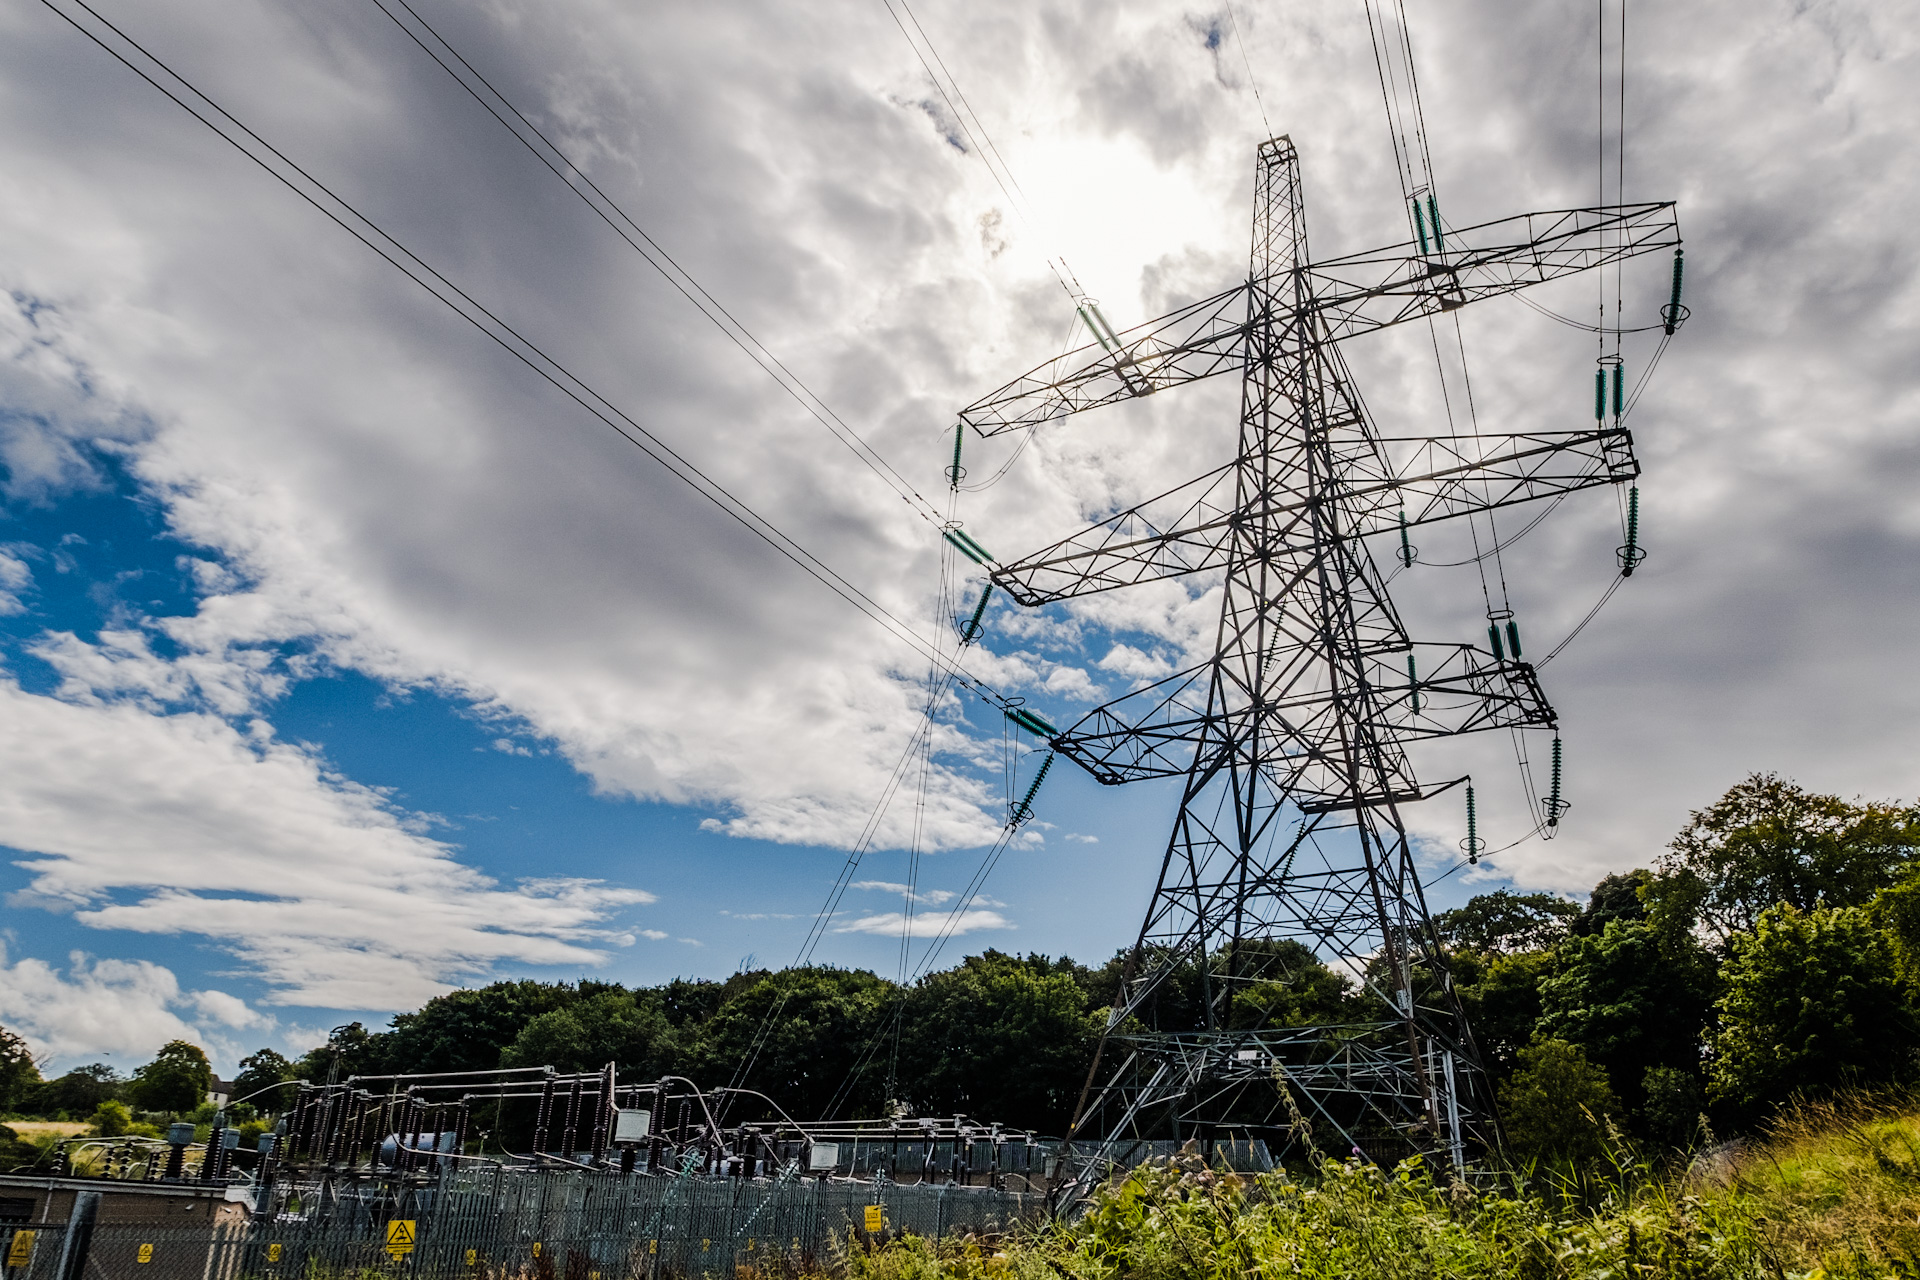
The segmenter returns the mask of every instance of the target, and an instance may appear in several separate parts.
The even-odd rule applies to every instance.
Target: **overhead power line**
[[[82,0],[42,0],[42,4],[188,113],[523,364],[789,560],[896,637],[955,676],[956,681],[1000,706],[1007,700],[959,666],[958,661],[812,553],[462,289],[206,95],[157,56]]]

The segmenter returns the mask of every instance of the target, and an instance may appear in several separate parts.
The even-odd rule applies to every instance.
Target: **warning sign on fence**
[[[277,1263],[281,1260],[282,1252],[282,1244],[278,1242],[269,1243],[267,1250],[267,1261],[270,1263]]]
[[[867,1205],[864,1211],[864,1220],[865,1230],[870,1233],[877,1233],[882,1231],[884,1227],[883,1207],[879,1205]]]
[[[7,1252],[6,1263],[7,1268],[27,1266],[31,1263],[36,1233],[29,1230],[22,1230],[14,1233]]]
[[[154,1254],[154,1246],[150,1243],[141,1243],[138,1247],[136,1255],[136,1262],[140,1264],[147,1264],[152,1262]]]
[[[403,1220],[395,1219],[387,1223],[385,1249],[396,1261],[414,1251],[416,1239],[416,1220]]]

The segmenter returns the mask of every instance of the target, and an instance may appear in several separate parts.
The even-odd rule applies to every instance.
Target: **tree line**
[[[1519,1154],[1576,1157],[1594,1153],[1607,1120],[1654,1146],[1690,1146],[1708,1132],[1752,1130],[1788,1100],[1911,1081],[1920,1071],[1920,808],[1818,795],[1773,775],[1753,775],[1695,814],[1653,865],[1602,879],[1583,904],[1547,893],[1486,893],[1438,917],[1451,976],[1497,1086],[1509,1142]],[[673,1075],[760,1090],[796,1116],[878,1114],[891,1103],[921,1114],[963,1114],[1056,1134],[1068,1125],[1104,1021],[1119,992],[1124,953],[1101,965],[990,950],[903,987],[868,971],[825,966],[743,971],[721,981],[679,979],[654,987],[519,980],[448,992],[376,1031],[353,1022],[297,1060],[265,1048],[244,1059],[232,1094],[270,1112],[284,1101],[288,1083],[392,1072],[470,1071],[522,1064],[591,1071],[616,1061],[627,1083]],[[103,1101],[122,1100],[148,1111],[190,1111],[204,1093],[205,1055],[178,1041],[125,1081],[98,1064],[43,1082],[18,1039],[0,1030],[0,1109],[88,1117]],[[1292,942],[1261,944],[1273,974],[1234,1005],[1236,1025],[1293,1025],[1372,1020],[1383,1013],[1377,996]],[[1189,964],[1164,983],[1150,1016],[1164,1030],[1201,1022],[1202,974]]]

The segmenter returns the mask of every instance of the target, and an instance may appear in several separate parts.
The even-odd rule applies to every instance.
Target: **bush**
[[[116,1100],[108,1100],[99,1104],[88,1121],[101,1137],[118,1137],[127,1134],[132,1125],[132,1115],[127,1105]]]
[[[1710,1095],[1740,1120],[1759,1120],[1795,1096],[1818,1100],[1845,1088],[1889,1082],[1911,1074],[1920,1031],[1898,975],[1891,942],[1865,909],[1819,907],[1807,913],[1783,902],[1763,913],[1753,934],[1734,937],[1726,966]]]
[[[1556,1164],[1594,1162],[1605,1154],[1604,1120],[1619,1109],[1604,1072],[1590,1063],[1578,1047],[1561,1040],[1541,1039],[1519,1053],[1519,1070],[1500,1087],[1499,1096],[1507,1138],[1514,1155],[1523,1161],[1544,1161]]]

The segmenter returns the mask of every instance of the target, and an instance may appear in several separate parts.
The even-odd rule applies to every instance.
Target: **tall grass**
[[[1797,1109],[1762,1142],[1667,1168],[1654,1168],[1616,1137],[1610,1167],[1577,1175],[1534,1171],[1493,1190],[1439,1182],[1416,1160],[1389,1171],[1355,1163],[1322,1162],[1310,1176],[1222,1174],[1191,1158],[1157,1162],[1102,1190],[1079,1219],[1005,1242],[905,1240],[871,1254],[849,1253],[845,1269],[865,1280],[1238,1280],[1244,1276],[1313,1280],[1746,1280],[1845,1280],[1887,1277],[1920,1279],[1920,1116],[1907,1104],[1855,1100]]]

